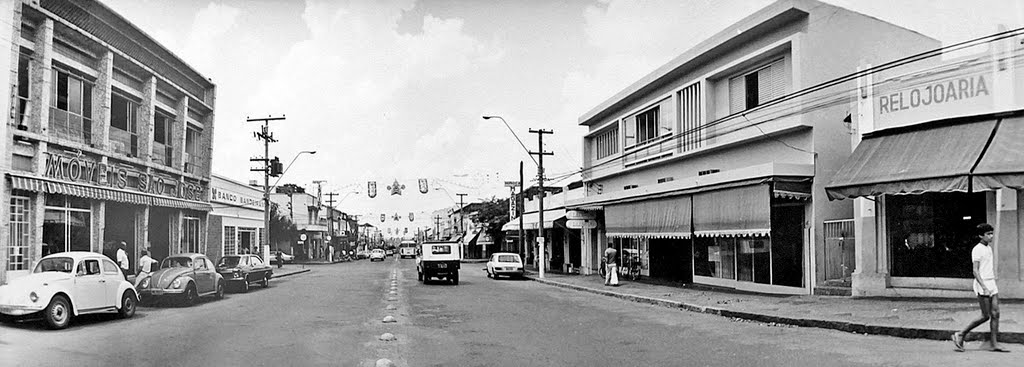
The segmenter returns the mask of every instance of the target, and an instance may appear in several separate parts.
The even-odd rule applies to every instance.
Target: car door
[[[79,312],[87,312],[102,307],[105,302],[106,294],[106,281],[101,271],[100,259],[89,258],[81,260],[76,268],[75,287],[74,292],[75,296],[72,302],[77,305]]]
[[[196,283],[197,292],[204,293],[212,291],[214,286],[212,283],[212,272],[215,271],[208,266],[208,261],[203,257],[197,257],[193,263],[194,275],[194,279]]]
[[[117,306],[120,302],[120,294],[118,294],[118,289],[122,281],[125,280],[119,267],[112,260],[105,258],[102,261],[103,276],[105,280],[105,296],[103,306]]]
[[[266,273],[269,267],[264,264],[262,260],[259,256],[253,256],[250,258],[251,272],[252,272],[251,279],[256,280],[262,279],[266,277]]]
[[[251,273],[252,269],[250,265],[250,256],[243,256],[239,259],[238,268],[242,274],[244,280],[247,282],[251,281]]]

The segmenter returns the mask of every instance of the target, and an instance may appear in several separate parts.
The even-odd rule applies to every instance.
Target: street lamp
[[[278,178],[278,179],[274,184],[274,185],[270,187],[272,189],[276,187],[283,177],[301,154],[307,153],[311,155],[313,155],[317,153],[316,151],[299,151],[301,152],[297,153],[293,159]]]
[[[271,215],[270,192],[274,186],[275,188],[287,171],[299,156],[304,153],[315,154],[317,151],[300,151],[293,159],[285,170],[281,174],[273,186],[269,186],[267,180],[265,180],[264,193],[264,229],[265,242],[263,243],[265,252],[262,254],[264,259],[269,259],[271,228]]]
[[[492,119],[496,118],[502,121],[524,149],[535,163],[539,166],[539,165],[536,159],[522,141],[512,129],[504,118],[500,116],[494,115],[493,116],[489,115],[485,115],[481,117],[486,120]]]
[[[542,166],[522,141],[515,133],[503,117],[495,115],[485,115],[481,117],[486,120],[496,118],[501,120],[506,126],[537,166],[539,174],[542,171]],[[539,215],[538,232],[539,238],[544,238],[543,207],[544,192],[543,185],[543,181],[539,180],[540,196],[538,217]],[[518,237],[520,245],[525,250],[530,248],[525,242],[524,218],[525,208],[520,208],[522,213],[519,217],[519,229]],[[538,265],[540,277],[544,279],[544,252],[546,245],[539,242],[539,249],[538,253],[539,259]],[[520,195],[525,197],[523,170],[523,163],[520,161],[519,169],[520,173]],[[543,146],[541,146],[539,154],[543,154]],[[525,199],[522,204],[525,206]]]

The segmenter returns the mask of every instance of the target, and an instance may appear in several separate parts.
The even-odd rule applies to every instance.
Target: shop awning
[[[689,238],[691,234],[691,219],[692,215],[691,196],[685,195],[675,197],[618,204],[605,206],[606,236],[611,237],[658,238]]]
[[[699,237],[722,236],[770,236],[770,208],[771,196],[769,190],[770,186],[766,184],[760,184],[751,186],[740,187],[697,193],[692,195],[693,207],[693,229],[694,235]]]
[[[549,229],[554,228],[554,222],[565,218],[565,209],[552,209],[544,211],[544,228]],[[536,211],[531,213],[526,213],[524,218],[523,218],[525,230],[538,230],[539,215]],[[519,231],[519,217],[516,217],[501,227],[503,231]]]
[[[996,125],[995,119],[976,122],[937,126],[920,130],[904,131],[877,136],[870,136],[862,140],[845,164],[840,168],[826,187],[826,193],[830,200],[886,194],[916,194],[926,192],[965,192],[969,190],[971,170],[981,157]],[[1003,156],[1001,160],[1011,160],[1014,156]],[[1000,162],[993,161],[993,167]]]
[[[212,207],[209,203],[170,198],[159,197],[115,189],[80,185],[71,183],[47,180],[39,178],[8,174],[13,189],[73,196],[91,199],[119,202],[140,205],[148,205],[204,211],[211,211]]]
[[[1024,189],[1024,159],[1020,158],[1024,155],[1024,117],[1020,116],[1006,117],[1000,121],[990,144],[977,166],[973,172],[973,190],[978,191],[995,189],[1005,187],[1017,189]]]

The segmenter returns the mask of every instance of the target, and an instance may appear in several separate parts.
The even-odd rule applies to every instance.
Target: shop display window
[[[884,197],[886,224],[886,234],[891,262],[890,275],[900,277],[972,278],[971,250],[978,240],[974,233],[975,226],[986,221],[986,193],[926,193],[917,195],[888,195]]]
[[[47,195],[43,221],[43,233],[42,256],[65,251],[91,251],[91,214],[87,200],[79,198],[61,195]]]

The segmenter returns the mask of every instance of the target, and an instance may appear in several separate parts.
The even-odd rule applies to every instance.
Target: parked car
[[[370,252],[371,251],[363,250],[358,250],[356,254],[356,259],[365,259],[369,258]]]
[[[459,282],[459,271],[461,260],[461,245],[457,242],[449,242],[425,242],[420,245],[420,250],[416,260],[416,264],[418,276],[418,280],[425,282],[429,281],[431,277],[436,277],[440,279],[450,280],[456,286]]]
[[[514,253],[494,253],[486,264],[487,276],[496,279],[500,276],[519,277],[524,276],[524,265],[519,255]]]
[[[74,317],[86,314],[106,312],[117,312],[123,319],[134,316],[139,299],[135,287],[126,280],[118,266],[106,256],[91,252],[61,252],[42,257],[30,274],[11,280],[9,284],[0,286],[0,316],[4,321],[42,318],[49,328],[60,329],[67,327]]]
[[[224,297],[225,281],[216,270],[215,266],[205,255],[196,253],[183,253],[167,257],[162,261],[159,269],[142,279],[136,281],[143,301],[160,300],[169,297],[175,298],[187,305],[195,304],[201,296],[212,296],[218,299]]]
[[[273,264],[277,264],[277,254],[280,253],[284,264],[291,264],[294,260],[294,256],[289,254],[282,251],[274,251],[270,253],[269,263]]]
[[[386,257],[386,254],[384,250],[380,249],[374,249],[370,251],[369,258],[370,261],[381,260],[379,261],[384,261]]]
[[[265,263],[258,255],[246,254],[240,255],[230,255],[222,257],[217,263],[216,270],[228,283],[237,285],[242,292],[248,292],[250,283],[258,283],[265,288],[269,287],[269,283],[273,274],[272,267]]]
[[[389,248],[384,250],[386,256],[394,256],[394,249]]]

